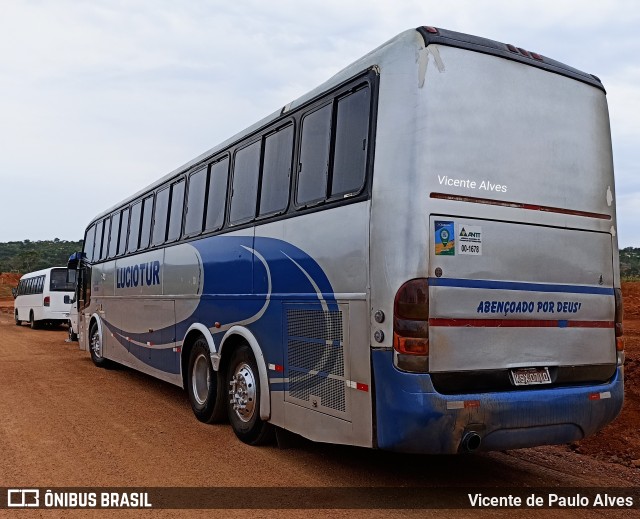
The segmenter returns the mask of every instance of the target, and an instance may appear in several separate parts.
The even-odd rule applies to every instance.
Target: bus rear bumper
[[[429,454],[451,454],[472,450],[487,451],[519,448],[550,444],[559,444],[579,440],[596,432],[614,419],[621,410],[623,401],[623,369],[618,367],[612,380],[605,384],[503,392],[445,395],[435,392],[429,374],[412,374],[399,371],[393,366],[392,351],[376,350],[372,354],[375,389],[377,446],[382,449]]]

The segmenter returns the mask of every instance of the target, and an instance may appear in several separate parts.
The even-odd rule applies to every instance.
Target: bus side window
[[[95,247],[94,245],[93,261],[99,261],[101,257],[101,249],[103,241],[104,224],[104,220],[101,220],[96,226]]]
[[[134,252],[138,249],[140,233],[141,216],[142,206],[142,201],[140,201],[131,206],[131,210],[129,230],[129,234],[127,252]]]
[[[207,179],[207,168],[205,167],[190,175],[189,180],[187,200],[186,207],[185,224],[184,232],[185,236],[195,235],[202,232],[205,206],[205,202]]]
[[[331,128],[332,104],[327,104],[321,108],[304,116],[302,120],[302,130],[300,150],[300,163],[298,167],[298,174],[296,196],[296,204],[303,205],[319,202],[325,199],[329,164]]]
[[[121,229],[117,254],[124,254],[126,251],[127,236],[129,216],[129,208],[124,208],[121,213],[121,222],[120,227]]]
[[[369,88],[365,87],[338,100],[335,131],[335,141],[331,188],[331,197],[357,194],[364,185],[367,153],[367,144],[369,128],[369,113],[370,101]]]
[[[221,228],[224,222],[228,179],[229,159],[226,157],[210,166],[210,177],[208,190],[206,216],[205,217],[205,231],[217,230]]]
[[[153,195],[148,197],[143,200],[142,215],[141,235],[140,240],[140,244],[139,248],[144,249],[148,248],[150,240],[152,219],[153,199]]]
[[[264,147],[261,183],[259,214],[262,215],[278,213],[286,209],[289,196],[290,175],[293,145],[293,125],[290,125],[266,137],[264,141]]]
[[[261,141],[259,140],[241,149],[236,152],[234,161],[230,213],[230,223],[239,223],[251,220],[255,217],[259,176],[259,172],[261,145]]]
[[[95,240],[95,236],[96,226],[94,225],[88,229],[84,242],[84,253],[88,262],[93,261],[93,252]]]
[[[161,245],[166,240],[167,221],[169,198],[170,191],[169,187],[167,187],[157,192],[154,213],[154,220],[152,238],[152,245]]]
[[[174,241],[180,238],[182,226],[184,202],[185,186],[185,180],[182,179],[171,186],[171,195],[169,217],[169,221],[167,233],[167,241]]]
[[[120,221],[121,213],[117,212],[111,216],[111,235],[109,243],[108,254],[108,258],[113,258],[117,253],[117,246],[119,241],[120,225]]]
[[[111,231],[111,218],[107,217],[104,221],[104,227],[103,238],[102,249],[100,259],[106,259],[108,255],[108,251],[110,235]]]
[[[39,288],[38,292],[41,294],[44,292],[45,276],[40,276],[39,283]]]

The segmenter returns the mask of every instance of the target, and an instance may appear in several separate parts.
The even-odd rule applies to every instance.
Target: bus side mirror
[[[82,262],[82,260],[86,258],[86,255],[82,252],[76,252],[70,256],[68,262],[67,267],[68,271],[76,271],[78,267]],[[71,281],[68,279],[69,283]]]
[[[74,304],[75,302],[75,296],[64,295],[64,304]]]
[[[13,298],[16,299],[17,297],[17,288],[12,288],[11,290]]]

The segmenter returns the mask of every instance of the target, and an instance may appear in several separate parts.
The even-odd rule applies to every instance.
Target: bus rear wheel
[[[200,337],[195,342],[190,353],[188,366],[186,387],[190,403],[193,411],[198,420],[204,423],[219,423],[224,421],[226,413],[224,394],[223,377],[213,370],[208,344],[204,338]]]
[[[274,426],[260,418],[260,398],[261,392],[258,367],[251,349],[247,344],[243,344],[233,352],[227,373],[227,386],[230,398],[228,408],[229,420],[236,435],[241,441],[250,445],[263,445],[271,442],[274,437]]]
[[[16,327],[17,326],[21,326],[22,322],[19,318],[19,315],[17,309],[15,312],[14,318]]]

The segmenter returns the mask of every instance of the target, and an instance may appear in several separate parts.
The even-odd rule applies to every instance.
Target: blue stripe
[[[566,293],[589,294],[607,295],[614,296],[614,289],[610,288],[591,286],[571,285],[549,284],[484,280],[461,279],[451,278],[429,278],[429,284],[432,286],[438,286],[500,290],[530,291],[537,292]]]

